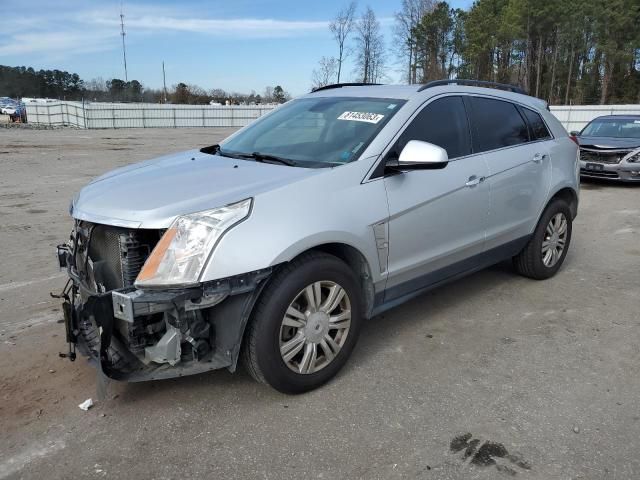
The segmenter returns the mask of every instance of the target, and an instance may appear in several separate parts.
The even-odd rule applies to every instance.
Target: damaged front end
[[[58,246],[57,254],[60,267],[67,270],[70,280],[62,296],[70,359],[75,359],[75,348],[98,363],[98,367],[111,379],[127,381],[141,381],[182,376],[223,368],[235,371],[245,326],[254,303],[271,272],[270,268],[181,288],[136,288],[134,283],[147,259],[164,234],[163,230],[129,229],[77,220],[68,243]]]

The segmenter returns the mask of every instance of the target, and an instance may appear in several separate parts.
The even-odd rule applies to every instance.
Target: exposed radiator
[[[88,231],[90,231],[88,268],[97,286],[106,291],[124,287],[132,286],[143,265],[153,248],[159,240],[161,232],[157,230],[137,230],[127,229],[97,224],[89,226]]]

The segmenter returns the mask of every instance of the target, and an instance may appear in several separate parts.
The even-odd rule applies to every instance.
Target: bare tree
[[[323,57],[319,60],[318,69],[314,69],[312,73],[312,88],[315,89],[331,84],[338,68],[338,62],[336,58],[332,57]]]
[[[106,84],[105,80],[101,77],[97,77],[90,80],[84,83],[86,90],[97,92],[107,92]]]
[[[340,83],[340,78],[342,69],[342,65],[348,53],[346,46],[346,42],[354,27],[354,19],[357,6],[356,2],[352,1],[349,6],[339,12],[329,26],[329,28],[337,43],[339,52],[337,60],[337,83]]]
[[[416,83],[417,79],[416,69],[417,57],[415,30],[418,25],[426,13],[434,9],[435,0],[402,0],[402,6],[400,11],[395,14],[395,18],[394,35],[397,53],[407,61],[406,70],[406,79],[408,83]]]
[[[269,86],[266,86],[264,90],[262,97],[265,102],[270,103],[274,102],[274,91],[273,87]]]
[[[384,41],[380,24],[370,6],[365,11],[356,26],[356,70],[362,82],[367,83],[374,83],[384,77],[385,57]]]

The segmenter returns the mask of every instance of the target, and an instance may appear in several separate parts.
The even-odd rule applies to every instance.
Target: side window
[[[446,150],[450,159],[471,154],[469,129],[464,104],[461,97],[446,97],[434,101],[421,110],[402,134],[396,146],[397,155],[410,140],[420,140],[440,146]]]
[[[521,109],[529,124],[531,130],[532,140],[542,140],[552,138],[552,137],[543,120],[540,114],[531,110],[527,108],[523,108]]]
[[[472,108],[470,118],[472,127],[474,151],[479,152],[512,146],[524,143],[529,141],[528,129],[516,106],[510,102],[479,97],[470,97]]]

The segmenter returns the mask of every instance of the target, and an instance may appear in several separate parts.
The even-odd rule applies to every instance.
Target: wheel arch
[[[556,191],[552,196],[547,204],[548,205],[556,199],[561,199],[565,201],[569,206],[572,216],[572,220],[576,218],[578,210],[578,206],[579,200],[578,195],[575,189],[571,187],[563,187]]]
[[[334,242],[315,245],[297,254],[292,260],[302,255],[312,251],[318,251],[332,255],[343,261],[354,273],[357,277],[361,290],[364,307],[365,317],[370,318],[374,305],[375,289],[370,265],[365,256],[362,252],[353,246],[345,243]]]

